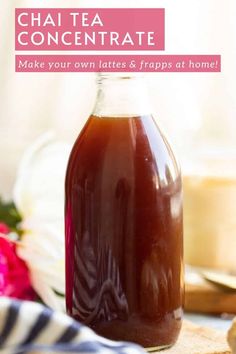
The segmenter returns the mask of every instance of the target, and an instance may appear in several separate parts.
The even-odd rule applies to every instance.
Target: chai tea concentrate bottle
[[[92,328],[95,332],[110,339],[117,340],[133,341],[151,350],[161,349],[173,345],[178,337],[181,325],[183,298],[182,233],[182,192],[180,171],[170,147],[152,117],[143,76],[117,74],[100,74],[98,78],[98,94],[94,110],[76,141],[70,156],[66,179],[65,221],[66,233],[66,307],[69,315]]]

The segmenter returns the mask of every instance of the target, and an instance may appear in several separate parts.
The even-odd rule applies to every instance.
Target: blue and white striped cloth
[[[73,353],[86,354],[90,353],[103,354],[144,354],[145,352],[142,348],[134,344],[122,342],[116,342],[108,340],[95,334],[91,329],[76,322],[66,315],[62,313],[55,312],[37,303],[26,301],[23,302],[2,297],[0,299],[0,354],[11,353],[17,354],[30,353]]]

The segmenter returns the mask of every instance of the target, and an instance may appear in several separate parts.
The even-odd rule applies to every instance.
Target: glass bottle
[[[65,222],[66,238],[66,301],[67,311],[72,317],[89,326],[99,334],[111,339],[133,341],[153,351],[174,345],[181,327],[183,296],[182,221],[182,189],[180,171],[170,146],[152,118],[144,77],[119,73],[115,74],[99,74],[98,79],[98,94],[94,110],[77,139],[72,150],[68,165],[66,180]]]

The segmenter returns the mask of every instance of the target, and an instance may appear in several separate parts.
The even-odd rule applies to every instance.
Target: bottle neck
[[[93,115],[101,117],[132,117],[151,114],[151,107],[150,105],[147,87],[144,77],[131,75],[127,76],[120,74],[100,74],[97,81],[98,87],[98,91],[95,106],[93,111]]]

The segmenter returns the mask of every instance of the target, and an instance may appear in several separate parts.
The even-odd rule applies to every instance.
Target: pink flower
[[[1,233],[4,234],[8,234],[10,231],[9,227],[4,223],[2,222],[0,222],[0,235]]]
[[[28,269],[24,261],[19,258],[16,252],[16,244],[5,237],[0,237],[0,296],[7,296],[24,300],[35,300],[35,293],[31,286],[30,278]],[[2,233],[3,228],[0,223]]]

